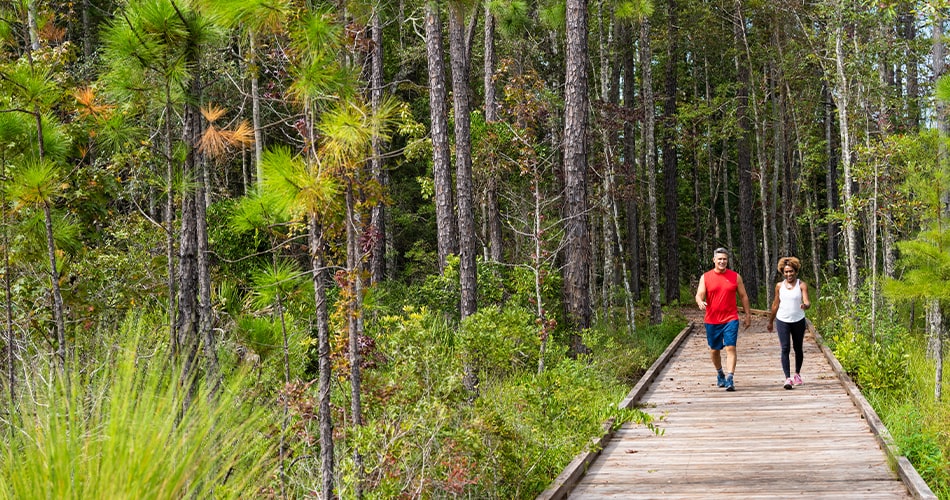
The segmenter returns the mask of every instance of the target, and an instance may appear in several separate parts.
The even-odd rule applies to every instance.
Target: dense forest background
[[[508,1],[97,0],[0,2],[0,247],[3,259],[3,451],[0,498],[52,498],[262,496],[289,498],[528,498],[537,495],[609,417],[650,425],[649,415],[614,406],[685,323],[676,308],[691,305],[696,283],[719,246],[730,249],[755,307],[768,308],[779,256],[796,255],[819,298],[812,317],[891,429],[899,445],[942,499],[950,496],[950,409],[943,395],[946,311],[950,303],[950,215],[945,28],[947,1],[516,0]]]

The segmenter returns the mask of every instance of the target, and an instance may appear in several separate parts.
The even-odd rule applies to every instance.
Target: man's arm
[[[747,293],[741,275],[737,276],[737,291],[744,310],[745,316],[743,323],[743,328],[748,328],[751,324],[751,309]]]
[[[705,311],[706,309],[706,289],[704,281],[704,275],[700,278],[695,297],[695,300],[700,310]]]

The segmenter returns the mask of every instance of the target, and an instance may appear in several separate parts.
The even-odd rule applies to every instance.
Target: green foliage
[[[260,410],[243,405],[230,386],[216,399],[197,394],[186,412],[182,413],[183,393],[177,383],[179,374],[162,363],[165,353],[143,348],[139,341],[153,325],[132,315],[122,326],[124,340],[120,349],[106,352],[94,371],[73,370],[68,379],[38,376],[51,368],[42,366],[26,367],[33,379],[50,381],[30,388],[31,393],[20,395],[20,416],[13,433],[4,433],[4,459],[0,464],[0,498],[180,498],[191,497],[240,498],[261,488],[265,470],[272,465],[273,451],[258,431],[264,416]]]
[[[500,308],[496,306],[482,307],[474,314],[465,318],[462,322],[458,336],[457,344],[463,359],[471,359],[481,374],[480,380],[490,377],[505,376],[510,373],[522,371],[537,365],[537,359],[540,348],[540,339],[534,323],[534,315],[529,311],[514,307]]]
[[[950,279],[950,230],[934,229],[922,232],[915,240],[898,242],[897,246],[900,252],[899,264],[903,272],[899,279],[889,279],[885,281],[884,293],[896,300],[924,299],[929,300],[950,300],[950,287],[945,285]]]
[[[924,336],[908,332],[900,317],[915,309],[911,306],[915,300],[905,298],[891,307],[889,314],[880,314],[876,321],[877,331],[872,342],[868,318],[870,312],[867,298],[863,297],[857,307],[847,306],[838,311],[837,304],[847,304],[846,291],[838,281],[831,281],[823,285],[821,302],[813,319],[844,369],[852,377],[883,420],[900,450],[911,462],[938,497],[943,498],[950,494],[950,470],[948,456],[950,437],[946,431],[950,422],[950,406],[947,401],[937,402],[933,401],[934,364],[926,355],[926,340]],[[943,385],[950,383],[950,374],[945,369]],[[861,289],[862,296],[867,296],[867,289]]]
[[[902,342],[898,339],[879,334],[875,343],[866,335],[856,335],[845,331],[830,337],[835,354],[845,371],[863,388],[888,391],[899,393],[906,389],[906,380],[905,375],[908,365],[908,359]]]

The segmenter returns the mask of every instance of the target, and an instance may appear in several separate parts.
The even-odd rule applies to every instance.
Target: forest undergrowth
[[[833,281],[825,284],[812,319],[844,369],[860,388],[862,393],[878,414],[893,437],[901,455],[906,456],[939,499],[950,499],[950,403],[945,396],[939,402],[934,396],[935,362],[927,352],[927,338],[921,305],[911,303],[904,305],[883,305],[875,312],[875,321],[871,321],[871,299],[869,287],[864,287],[858,307],[849,305],[846,292],[840,283]],[[943,370],[943,388],[950,384],[950,374]]]
[[[0,471],[0,498],[236,498],[248,495],[264,498],[321,498],[316,348],[312,332],[312,290],[290,260],[269,273],[241,263],[219,276],[214,293],[221,387],[212,397],[209,373],[185,382],[168,349],[167,322],[160,299],[136,293],[120,284],[130,273],[148,275],[147,264],[132,251],[119,259],[131,259],[127,273],[88,273],[87,296],[70,298],[76,303],[88,300],[84,322],[73,324],[68,335],[74,346],[65,364],[38,344],[21,351],[14,394],[5,394],[1,439],[5,451]],[[638,315],[635,333],[623,327],[623,317],[601,317],[581,336],[590,352],[575,359],[569,356],[569,330],[559,325],[550,329],[541,372],[540,326],[536,320],[531,275],[521,268],[480,265],[480,311],[460,322],[456,315],[457,281],[454,268],[414,284],[386,282],[368,290],[364,309],[362,425],[352,423],[348,360],[342,316],[334,314],[332,406],[338,497],[354,498],[358,485],[364,498],[532,498],[545,489],[569,461],[602,431],[604,421],[649,423],[649,417],[638,410],[620,410],[616,406],[685,324],[685,319],[670,310],[661,326],[647,326],[647,319]],[[476,359],[477,393],[465,389],[464,360]],[[550,283],[543,293],[545,300],[557,304],[558,283]],[[108,304],[99,302],[94,291],[116,289]],[[340,296],[331,293],[330,310],[339,312]],[[275,283],[280,283],[280,307],[275,306]],[[555,305],[550,317],[561,314]]]

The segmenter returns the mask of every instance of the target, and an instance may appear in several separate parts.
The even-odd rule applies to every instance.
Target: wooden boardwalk
[[[709,358],[701,316],[692,319],[698,325],[684,337],[678,349],[669,351],[668,361],[641,383],[641,396],[628,398],[652,416],[662,435],[656,435],[642,425],[626,424],[605,438],[602,450],[584,472],[582,464],[570,479],[568,471],[559,478],[562,484],[543,493],[540,498],[684,498],[899,498],[928,497],[929,490],[912,494],[889,463],[888,455],[856,401],[849,394],[847,376],[842,381],[810,332],[806,337],[802,374],[805,384],[785,391],[776,334],[766,332],[766,317],[756,315],[749,330],[740,330],[734,393],[716,386],[716,377]]]

